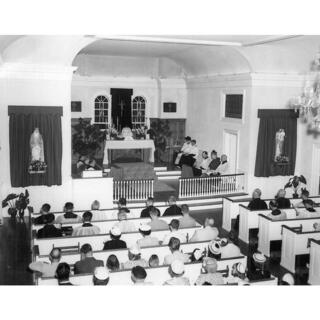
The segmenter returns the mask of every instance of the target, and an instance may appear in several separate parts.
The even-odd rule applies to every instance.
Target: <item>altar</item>
[[[106,140],[105,143],[104,155],[103,160],[103,165],[109,165],[111,161],[111,150],[122,149],[150,149],[149,156],[148,162],[152,163],[154,162],[154,154],[155,148],[154,141],[152,140]]]

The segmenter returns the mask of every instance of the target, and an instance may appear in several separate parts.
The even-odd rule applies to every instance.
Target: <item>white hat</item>
[[[136,245],[134,245],[129,248],[129,252],[134,255],[137,255],[141,253],[141,251],[138,245],[134,244]]]
[[[109,278],[109,272],[107,268],[103,267],[96,267],[94,271],[94,277],[99,280],[105,280]]]
[[[116,237],[121,235],[121,231],[119,227],[115,226],[110,230],[110,232],[113,236],[117,236]]]
[[[208,246],[210,252],[213,254],[217,255],[221,253],[221,246],[219,241],[216,241],[214,240],[210,242]]]
[[[151,231],[151,226],[147,224],[140,224],[139,229],[140,231],[145,232]]]
[[[178,275],[184,274],[183,273],[185,269],[184,266],[184,263],[180,260],[174,260],[171,264],[171,268],[172,272]]]
[[[258,263],[264,263],[266,262],[266,258],[263,254],[259,253],[254,253],[253,256],[253,260]]]
[[[246,270],[245,265],[240,262],[236,264],[236,270],[241,274],[245,274]]]
[[[293,276],[291,275],[293,274],[287,273],[282,277],[282,281],[286,282],[290,285],[294,285],[295,281]]]

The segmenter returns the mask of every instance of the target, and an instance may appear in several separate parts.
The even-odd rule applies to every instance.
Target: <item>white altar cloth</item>
[[[104,156],[103,161],[103,165],[108,165],[109,163],[108,157],[109,153],[110,150],[115,149],[150,149],[149,160],[149,162],[153,163],[154,161],[154,154],[155,148],[154,141],[152,140],[106,140],[105,143]]]

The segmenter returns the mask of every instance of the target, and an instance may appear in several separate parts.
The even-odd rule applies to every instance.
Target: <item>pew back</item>
[[[162,246],[156,246],[141,248],[141,257],[147,261],[149,261],[150,256],[153,254],[157,254],[162,265],[165,256],[171,253],[167,245]],[[111,254],[116,255],[120,263],[125,263],[128,259],[128,249],[115,249],[117,250],[97,251],[93,251],[93,256],[97,259],[101,260],[105,262]],[[199,249],[203,250],[207,247],[209,242],[197,242],[187,243],[181,244],[180,250],[185,253],[192,253],[194,249]],[[71,265],[80,260],[80,253],[66,253],[62,255],[61,262],[66,262]],[[40,256],[36,256],[35,259],[36,261],[49,262],[49,255],[44,255]]]
[[[310,254],[310,240],[311,238],[315,239],[320,240],[320,231],[311,231],[301,232],[289,227],[285,225],[282,228],[282,237],[281,260],[281,266],[289,270],[290,272],[295,273],[296,266],[295,265],[297,255]]]
[[[96,251],[103,249],[103,243],[110,240],[110,234],[98,234],[100,235],[86,236],[76,236],[53,238],[37,239],[33,239],[32,247],[37,246],[40,255],[48,255],[53,247],[62,247],[75,246],[79,245],[81,247],[83,244],[88,243],[92,246],[93,250]],[[131,232],[129,233],[122,233],[121,239],[127,243],[127,248],[135,244],[137,240],[143,238],[139,232]],[[188,240],[193,236],[194,231],[200,228],[200,226],[192,228],[181,228],[180,231],[187,235]],[[162,241],[166,234],[171,233],[167,230],[153,231],[152,235]]]
[[[167,280],[171,278],[168,272],[168,266],[161,266],[154,268],[146,268],[147,274],[146,282],[151,282],[155,285],[161,285]],[[110,278],[109,285],[132,285],[131,276],[131,270],[122,270],[124,271],[113,272],[110,274]],[[191,284],[194,284],[197,278],[200,274],[202,264],[198,262],[199,263],[191,263],[185,264],[185,276],[189,278]],[[246,256],[241,256],[239,257],[230,258],[226,259],[222,259],[218,261],[218,270],[223,270],[227,269],[231,270],[232,266],[236,263],[241,262],[246,265]],[[76,285],[92,285],[92,274],[85,274],[83,275],[75,275],[70,277],[70,282]],[[37,285],[57,285],[57,280],[54,278],[38,278]]]
[[[309,270],[309,274],[308,283],[311,285],[320,285],[320,241],[312,239],[310,243],[310,257]]]
[[[249,237],[250,229],[255,229],[259,227],[259,214],[267,215],[272,212],[270,211],[272,210],[250,210],[246,207],[240,204],[239,208],[239,212],[240,216],[239,221],[239,238],[246,243],[249,243]],[[296,218],[296,211],[293,209],[285,209],[286,214],[288,219],[292,219]]]
[[[259,233],[258,250],[265,255],[269,257],[270,255],[270,242],[277,240],[282,240],[282,226],[285,225],[292,228],[302,227],[302,231],[305,229],[310,230],[315,222],[320,223],[320,217],[310,218],[301,218],[281,220],[276,221],[269,218],[262,214],[259,214]]]

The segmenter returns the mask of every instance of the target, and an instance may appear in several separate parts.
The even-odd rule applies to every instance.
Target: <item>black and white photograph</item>
[[[113,16],[112,30],[101,26],[94,29],[75,11],[69,15],[71,31],[51,28],[48,32],[36,23],[28,33],[20,24],[17,29],[0,32],[0,289],[19,285],[32,291],[34,297],[44,294],[55,304],[60,294],[69,294],[60,286],[69,286],[83,298],[101,298],[102,290],[93,286],[105,286],[104,292],[129,293],[137,298],[159,293],[159,308],[165,308],[164,296],[176,287],[183,294],[198,296],[194,306],[201,309],[202,296],[211,299],[220,294],[238,296],[265,292],[264,303],[275,293],[286,294],[279,286],[307,288],[320,285],[320,28],[307,32],[298,27],[285,31],[267,26],[261,32],[251,25],[239,33],[238,24],[225,12],[227,32],[222,28],[206,28],[194,33],[190,22],[177,31],[163,28],[166,23],[178,22],[182,11],[175,16],[166,9],[169,15],[158,17],[162,22],[154,33],[148,11],[130,12],[144,28],[130,30],[131,24],[120,27],[126,18],[118,11]],[[20,303],[16,291],[10,291]],[[186,309],[188,303],[177,300]],[[138,308],[145,308],[141,300]]]

